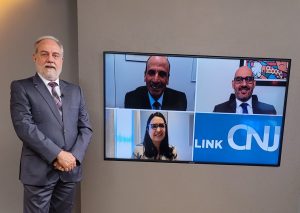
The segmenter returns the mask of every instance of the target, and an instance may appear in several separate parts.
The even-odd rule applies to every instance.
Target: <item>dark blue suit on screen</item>
[[[258,101],[258,99],[256,95],[252,95],[252,100],[253,114],[272,114],[276,115],[276,111],[274,107],[275,106]],[[223,103],[219,104],[215,106],[213,112],[235,113],[236,113],[236,99],[234,94],[231,94],[229,100]]]
[[[172,110],[185,111],[187,108],[187,101],[185,93],[173,89],[167,88],[166,88],[164,92],[162,105],[161,108],[163,110]],[[130,92],[126,93],[125,98],[125,108],[142,109],[150,109],[153,107],[151,107],[148,95],[148,91],[146,86],[141,86]]]

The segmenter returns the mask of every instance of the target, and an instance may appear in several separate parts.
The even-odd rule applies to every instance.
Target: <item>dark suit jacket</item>
[[[276,110],[275,109],[272,105],[261,102],[259,102],[257,97],[256,95],[252,95],[252,100],[253,114],[276,114]],[[236,99],[234,94],[231,94],[229,101],[225,102],[215,106],[213,112],[235,113],[236,113]]]
[[[11,101],[10,105],[12,121],[17,134],[23,143],[20,167],[20,179],[24,184],[35,185],[45,185],[56,182],[59,178],[63,181],[70,182],[76,182],[80,181],[82,177],[81,164],[86,150],[91,138],[92,132],[81,88],[65,81],[60,80],[60,88],[63,95],[62,100],[63,122],[52,96],[40,77],[36,74],[35,76],[25,79],[11,82]],[[54,169],[52,165],[58,154],[62,149],[71,152],[77,160],[78,166],[70,172],[61,172]]]
[[[149,109],[153,108],[151,107],[148,95],[148,91],[146,86],[142,86],[137,88],[136,89],[136,90],[126,93],[125,98],[125,108],[142,109]],[[185,93],[168,88],[165,89],[163,99],[162,106],[162,110],[176,110],[185,111],[187,108],[187,101]]]

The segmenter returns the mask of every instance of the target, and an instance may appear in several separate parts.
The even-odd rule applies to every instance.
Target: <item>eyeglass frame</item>
[[[158,128],[165,129],[166,129],[167,125],[166,123],[160,123],[156,124],[149,124],[149,127],[153,130],[157,130]]]
[[[240,76],[236,76],[235,78],[234,76],[234,82],[238,84],[241,84],[245,79],[245,82],[249,84],[253,84],[255,80],[254,81],[254,76],[248,76],[244,77]]]

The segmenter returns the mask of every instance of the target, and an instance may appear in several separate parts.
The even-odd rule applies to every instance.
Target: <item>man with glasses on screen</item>
[[[253,73],[251,69],[246,66],[242,66],[236,71],[234,79],[232,81],[232,86],[234,90],[235,94],[231,94],[229,101],[220,104],[215,106],[213,112],[235,113],[242,114],[276,114],[276,110],[275,110],[274,106],[258,101],[257,95],[252,95],[254,89],[256,85],[256,81],[254,79]]]
[[[143,109],[166,110],[176,110],[185,111],[187,107],[187,101],[185,93],[168,88],[167,87],[169,82],[170,70],[170,64],[168,58],[165,56],[150,56],[147,61],[144,76],[144,81],[146,82],[146,86],[142,86],[137,88],[133,91],[126,93],[125,98],[125,108]]]

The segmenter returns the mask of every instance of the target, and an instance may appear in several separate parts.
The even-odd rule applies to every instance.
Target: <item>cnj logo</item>
[[[232,149],[239,150],[251,150],[252,144],[254,140],[255,140],[259,147],[263,150],[268,152],[272,152],[277,150],[279,146],[280,132],[281,128],[280,126],[276,126],[274,127],[274,131],[273,138],[271,134],[270,136],[270,131],[271,127],[269,126],[265,126],[264,128],[264,132],[263,137],[259,137],[261,136],[251,127],[243,124],[233,126],[229,131],[228,134],[228,144]],[[223,149],[222,142],[223,144],[223,140],[210,140],[204,139],[199,143],[198,139],[195,139],[195,148],[216,149]],[[239,131],[246,131],[246,138],[238,138],[240,143],[236,143],[234,139],[234,135]],[[244,141],[242,140],[245,139]]]
[[[258,134],[252,127],[245,125],[240,124],[233,127],[232,127],[228,133],[228,142],[230,146],[234,149],[239,150],[251,150],[252,140],[253,139],[255,139],[259,147],[265,151],[272,152],[278,149],[279,145],[280,130],[280,126],[275,126],[273,140],[273,145],[269,146],[271,140],[270,135],[270,126],[266,126],[264,127],[264,131],[263,138],[261,138]],[[237,145],[233,139],[236,132],[241,130],[245,130],[247,134],[246,139],[245,145]]]

